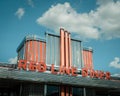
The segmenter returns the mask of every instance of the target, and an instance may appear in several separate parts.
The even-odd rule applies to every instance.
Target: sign
[[[47,71],[47,65],[45,63],[41,62],[37,62],[29,61],[29,63],[25,60],[19,60],[18,63],[18,69],[20,69],[32,71],[44,72]],[[105,79],[109,80],[110,78],[110,72],[105,72],[97,70],[92,70],[94,69],[90,70],[86,68],[82,68],[81,71],[82,78],[83,77],[88,77],[89,76],[91,78],[93,78]],[[50,68],[51,73],[54,74],[60,74],[64,75],[64,74],[73,76],[77,76],[80,74],[77,74],[77,68],[75,67],[68,68],[70,67],[67,68],[63,66],[60,66],[58,70],[55,70],[54,64],[52,64]]]

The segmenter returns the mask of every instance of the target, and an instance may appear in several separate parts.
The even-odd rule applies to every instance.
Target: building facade
[[[40,37],[35,35],[27,36],[26,36],[18,47],[17,49],[18,57],[18,63],[16,64],[12,64],[12,65],[0,63],[0,96],[120,96],[120,78],[116,77],[117,78],[110,76],[110,72],[106,72],[99,70],[94,70],[92,52],[93,54],[93,50],[89,48],[84,48],[81,43],[83,43],[81,41],[73,38],[72,39],[70,33],[63,29],[60,29],[60,35],[56,35],[51,33],[46,33],[45,35],[45,39],[41,39]]]

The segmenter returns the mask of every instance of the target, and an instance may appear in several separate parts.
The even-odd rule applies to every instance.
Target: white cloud
[[[108,3],[108,0],[107,0],[105,4],[102,1],[98,0],[99,7],[95,10],[92,10],[88,13],[77,13],[77,11],[73,9],[69,3],[67,2],[63,4],[59,4],[59,2],[57,5],[53,6],[46,11],[42,16],[37,19],[37,23],[40,25],[46,26],[46,27],[58,32],[60,27],[64,27],[67,30],[71,32],[74,32],[80,35],[80,37],[88,38],[93,39],[98,39],[102,37],[103,38],[109,39],[116,38],[120,38],[120,16],[120,10],[119,12],[120,6],[120,2],[118,1],[115,2],[111,0]]]
[[[23,16],[25,12],[26,11],[22,8],[18,8],[18,9],[15,14],[20,20]]]
[[[120,74],[112,74],[112,76],[116,77],[120,77]]]
[[[34,4],[32,0],[28,0],[28,5],[31,5],[29,6],[34,7]]]
[[[113,2],[112,0],[106,0],[106,1],[105,5],[104,3],[101,4],[99,8],[97,8],[97,10],[92,12],[91,10],[91,14],[94,19],[94,22],[99,29],[100,27],[101,36],[102,36],[107,39],[120,38],[120,24],[119,20],[120,22],[120,16],[119,18],[120,14],[120,10],[119,12],[120,6],[120,1]]]
[[[97,4],[100,5],[106,5],[108,3],[113,2],[113,0],[97,0]]]
[[[16,64],[17,62],[17,56],[13,58],[10,58],[8,61],[8,63],[12,64]]]
[[[120,70],[120,58],[116,57],[115,57],[113,61],[109,64],[110,67],[119,68]]]
[[[37,23],[42,25],[59,32],[59,28],[62,27],[63,27],[67,30],[71,32],[75,32],[81,35],[81,37],[83,36],[87,38],[92,38],[97,39],[99,35],[98,30],[92,26],[93,20],[91,19],[90,18],[88,14],[86,13],[82,14],[78,14],[70,5],[70,4],[66,2],[67,3],[61,4],[57,4],[56,6],[52,6],[48,11],[44,13],[42,17],[40,17],[37,19]]]

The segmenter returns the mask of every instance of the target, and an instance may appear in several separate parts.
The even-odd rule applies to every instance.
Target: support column
[[[22,82],[20,85],[20,96],[22,96]]]
[[[44,96],[48,95],[47,94],[47,85],[45,83],[44,88]]]
[[[65,91],[64,86],[61,86],[60,90],[61,88],[60,92],[60,96],[65,96]]]
[[[86,96],[86,88],[83,88],[83,96]]]

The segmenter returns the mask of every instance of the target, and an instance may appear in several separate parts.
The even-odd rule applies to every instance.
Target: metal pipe
[[[60,31],[60,66],[64,66],[64,62],[65,64],[64,59],[64,29],[61,28]]]
[[[65,32],[65,63],[67,69],[68,67],[68,34],[66,30]]]
[[[68,55],[69,53],[68,57],[69,55],[69,65],[70,69],[72,65],[72,60],[71,47],[71,43],[70,32],[68,35],[68,46],[69,50]]]

